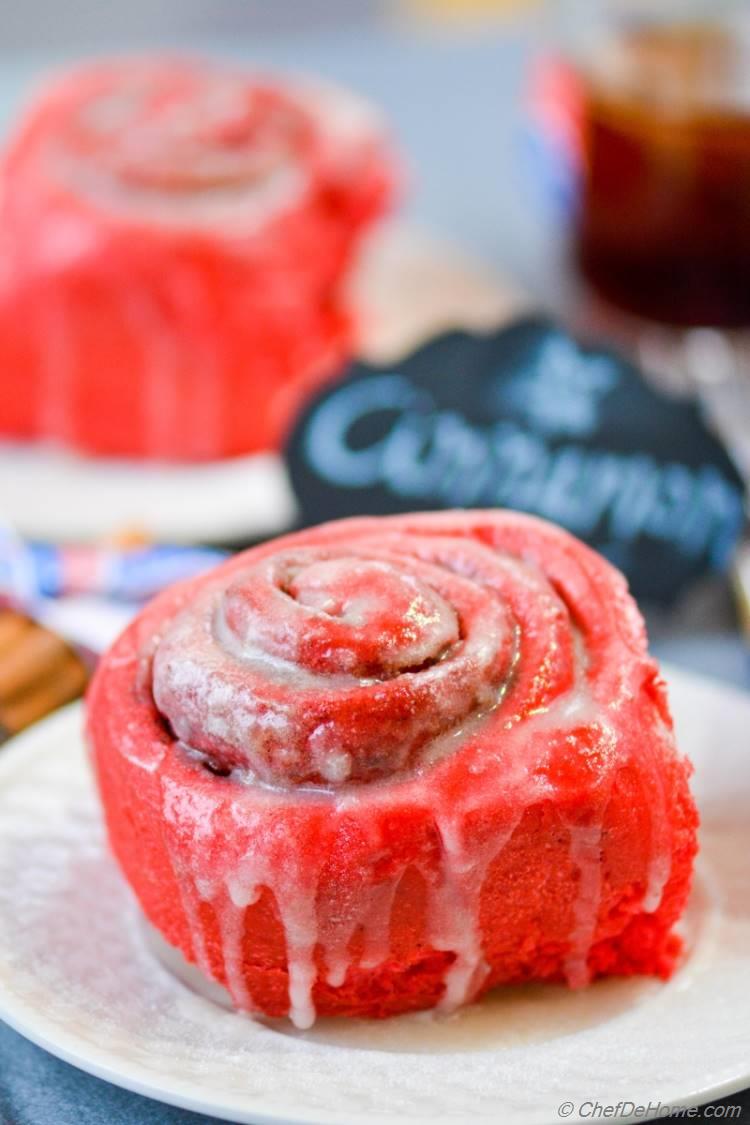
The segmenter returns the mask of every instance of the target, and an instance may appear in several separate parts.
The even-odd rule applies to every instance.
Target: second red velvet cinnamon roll
[[[393,187],[393,163],[380,120],[353,96],[318,85],[256,76],[197,61],[152,58],[85,65],[56,81],[35,101],[11,139],[2,164],[0,206],[0,362],[0,434],[18,438],[44,437],[98,454],[190,460],[274,449],[291,413],[310,384],[329,376],[354,346],[355,325],[343,293],[344,278],[364,232],[387,206]]]
[[[112,847],[150,922],[209,978],[227,987],[237,1008],[309,1026],[317,1013],[379,1017],[422,1008],[454,1009],[499,983],[561,979],[577,987],[602,974],[671,973],[680,945],[671,931],[686,902],[695,850],[696,813],[688,788],[689,767],[676,751],[664,686],[648,653],[642,621],[619,573],[582,544],[551,525],[513,513],[477,512],[341,521],[282,539],[239,555],[207,577],[170,589],[141,614],[101,663],[89,696],[89,731]]]

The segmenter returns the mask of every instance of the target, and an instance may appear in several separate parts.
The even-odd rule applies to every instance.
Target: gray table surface
[[[290,21],[261,17],[259,4],[239,5],[221,1],[216,23],[205,19],[205,6],[190,4],[184,19],[179,32],[163,17],[150,25],[142,20],[99,21],[86,43],[90,49],[107,50],[164,43],[213,49],[271,66],[317,73],[357,88],[381,104],[394,125],[402,148],[409,156],[410,187],[406,210],[417,222],[442,233],[522,285],[548,307],[565,315],[576,287],[566,268],[564,243],[558,222],[524,161],[521,123],[523,76],[538,33],[521,24],[485,34],[400,32],[368,24],[370,3],[352,19],[351,8],[331,0],[318,6],[330,16],[324,31],[279,34]],[[79,1072],[43,1052],[0,1023],[0,1125],[186,1125],[210,1120],[132,1095]],[[713,583],[669,615],[648,615],[655,650],[661,658],[741,685],[750,686],[750,660],[738,632],[728,591],[723,583]],[[0,46],[0,129],[8,123],[26,92],[49,66],[75,56],[76,18],[93,11],[93,6],[74,3],[69,39],[49,34],[52,7],[37,0],[30,7],[36,32],[34,43],[46,42],[45,50],[27,48],[24,34],[30,25],[18,16],[9,19]],[[741,1120],[750,1120],[750,1091],[724,1100],[744,1107]],[[210,29],[221,25],[233,35],[222,42]],[[143,15],[143,3],[133,5]]]

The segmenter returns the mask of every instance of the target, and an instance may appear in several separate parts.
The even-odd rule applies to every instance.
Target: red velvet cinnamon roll
[[[89,695],[88,726],[112,847],[148,919],[173,946],[229,991],[237,1008],[310,1025],[316,1013],[380,1017],[432,1006],[451,1011],[499,983],[564,979],[574,988],[605,974],[670,974],[680,947],[671,929],[686,904],[696,843],[696,811],[688,788],[689,766],[676,750],[664,686],[647,651],[643,623],[619,573],[581,543],[549,524],[514,513],[478,511],[342,521],[290,536],[240,554],[206,577],[172,588],[147,607],[102,661]]]
[[[198,62],[148,58],[86,66],[57,81],[35,101],[12,139],[3,162],[0,201],[0,361],[0,434],[23,438],[48,437],[97,454],[180,459],[212,458],[275,447],[290,413],[308,386],[331,374],[353,345],[354,322],[342,294],[343,280],[364,231],[384,209],[392,192],[392,164],[380,123],[352,96],[318,86],[255,77]]]

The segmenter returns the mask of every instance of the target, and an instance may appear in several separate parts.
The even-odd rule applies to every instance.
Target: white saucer
[[[263,537],[287,529],[295,518],[295,503],[283,462],[277,455],[255,455],[202,464],[174,464],[86,458],[71,452],[41,445],[0,442],[0,518],[11,522],[23,536],[60,541],[85,541],[135,528],[162,542],[221,542]],[[374,361],[386,361],[414,347],[424,337],[458,325],[485,329],[523,305],[522,298],[446,243],[408,227],[393,224],[373,238],[351,283],[353,301],[364,317],[363,356]]]
[[[646,980],[604,982],[577,994],[552,985],[503,990],[458,1017],[440,1020],[425,1015],[375,1023],[324,1022],[308,1033],[292,1033],[241,1018],[198,996],[169,974],[150,952],[132,902],[104,848],[100,820],[80,737],[81,710],[73,706],[41,724],[0,752],[0,1016],[30,1039],[79,1067],[129,1089],[177,1105],[239,1122],[354,1124],[476,1121],[520,1125],[591,1119],[590,1102],[690,1106],[750,1085],[750,824],[750,760],[747,755],[750,697],[673,669],[670,678],[680,740],[696,764],[695,786],[703,816],[701,869],[685,925],[691,954],[669,984]]]

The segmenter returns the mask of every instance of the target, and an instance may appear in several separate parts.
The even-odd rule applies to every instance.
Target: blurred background
[[[746,445],[750,418],[746,325],[750,323],[750,123],[744,4],[681,1],[658,5],[630,0],[527,2],[520,0],[260,0],[169,0],[157,7],[142,0],[106,5],[74,0],[63,11],[41,0],[6,9],[0,46],[0,129],[11,138],[29,99],[47,75],[89,59],[132,52],[208,54],[280,74],[306,73],[357,91],[381,111],[399,157],[398,222],[440,239],[509,300],[555,318],[571,332],[621,348],[650,385],[697,405],[742,471],[750,466]],[[36,438],[0,449],[0,518],[6,516],[4,599],[18,608],[31,608],[89,649],[100,647],[132,609],[130,605],[73,601],[71,612],[46,594],[108,595],[102,580],[59,581],[61,571],[98,574],[89,543],[80,559],[59,529],[87,511],[87,500],[106,506],[112,472],[103,460],[40,464]],[[741,625],[744,601],[741,551],[670,607],[646,606],[658,653],[743,684],[749,674]],[[209,536],[201,526],[180,526],[180,540],[233,547],[273,530],[270,524]],[[142,546],[171,537],[130,520],[101,536],[111,557],[112,543]],[[184,489],[208,481],[209,508],[225,486],[207,472],[160,477],[168,507]],[[76,474],[70,501],[50,502],[30,532],[24,520],[61,475]],[[115,482],[147,503],[151,479],[133,462]],[[37,582],[42,548],[48,575],[56,566],[57,586]],[[198,552],[183,561],[188,570],[214,559]],[[151,584],[174,576],[167,563]]]
[[[400,144],[410,170],[411,186],[403,202],[408,212],[447,235],[455,235],[471,250],[511,271],[549,302],[561,301],[560,279],[550,276],[556,230],[538,210],[528,207],[528,181],[518,165],[520,110],[528,59],[539,44],[540,7],[522,0],[349,0],[278,0],[271,5],[259,0],[173,0],[157,6],[141,1],[103,6],[78,0],[66,6],[64,21],[52,6],[37,0],[22,10],[11,7],[3,15],[0,124],[7,129],[30,92],[51,66],[66,64],[87,56],[162,47],[220,54],[258,66],[323,76],[364,94],[381,107]],[[467,193],[467,166],[471,169],[471,192]]]

